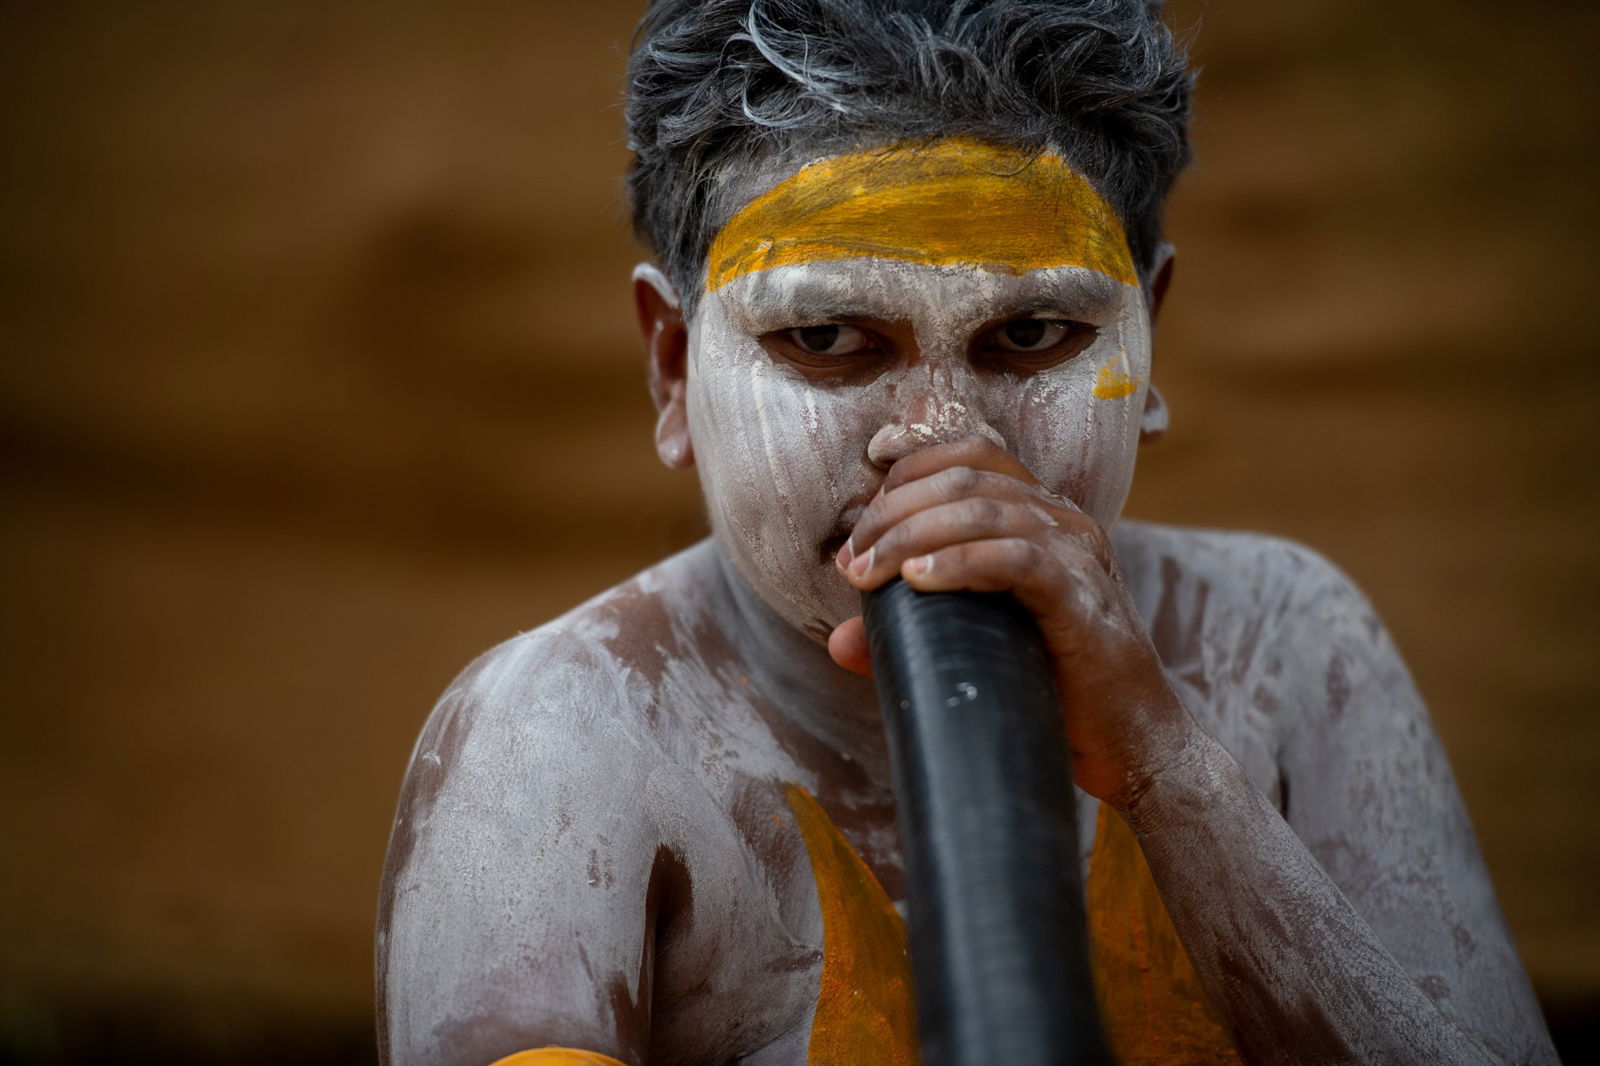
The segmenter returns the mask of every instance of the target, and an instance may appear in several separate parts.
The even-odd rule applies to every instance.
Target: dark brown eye
[[[1009,322],[998,328],[992,335],[996,346],[1009,351],[1024,352],[1038,352],[1052,348],[1063,340],[1069,331],[1071,324],[1063,321],[1037,318],[1025,318]]]
[[[858,327],[838,324],[825,324],[795,328],[788,331],[789,338],[796,347],[809,354],[827,356],[843,356],[857,353],[868,347],[866,334]]]
[[[1099,331],[1093,326],[1069,319],[1030,316],[1009,321],[988,330],[978,342],[976,355],[989,360],[996,369],[1014,373],[1037,373],[1050,369],[1075,357],[1095,341]]]

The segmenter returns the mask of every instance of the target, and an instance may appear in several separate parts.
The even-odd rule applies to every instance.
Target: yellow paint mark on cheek
[[[746,206],[719,232],[708,254],[707,290],[712,292],[747,273],[793,264],[855,258],[880,258],[937,266],[965,266],[1012,274],[1059,266],[1087,267],[1128,285],[1139,284],[1118,216],[1085,179],[1056,154],[1038,155],[955,137],[929,145],[905,145],[838,156],[807,166]]]
[[[1127,372],[1125,357],[1114,356],[1098,369],[1092,392],[1095,397],[1101,399],[1119,399],[1134,394],[1141,382]]]
[[[870,870],[806,789],[792,784],[786,789],[789,804],[810,856],[823,923],[824,963],[807,1056],[808,1066],[851,1066],[862,1063],[915,1066],[917,1059],[913,998],[906,931],[899,915]]]

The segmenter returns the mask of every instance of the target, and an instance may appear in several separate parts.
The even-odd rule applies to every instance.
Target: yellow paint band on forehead
[[[1061,158],[955,138],[924,145],[904,145],[836,156],[807,166],[742,208],[717,235],[708,254],[707,291],[714,291],[745,274],[782,266],[839,259],[882,258],[935,266],[965,266],[1015,275],[1057,265],[1086,267],[1129,285],[1138,285],[1123,227],[1112,208]]]

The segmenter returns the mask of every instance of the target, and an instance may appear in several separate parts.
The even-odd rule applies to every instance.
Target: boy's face
[[[858,595],[835,570],[834,555],[895,460],[928,445],[981,433],[1017,456],[1046,488],[1071,500],[1108,528],[1118,516],[1130,484],[1150,369],[1150,325],[1145,301],[1116,214],[1060,159],[954,140],[840,156],[803,168],[747,204],[721,231],[710,250],[706,285],[687,339],[686,423],[715,535],[741,573],[771,607],[818,640],[860,609]]]

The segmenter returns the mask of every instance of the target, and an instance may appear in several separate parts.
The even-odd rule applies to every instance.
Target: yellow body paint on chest
[[[1239,1056],[1214,1014],[1166,911],[1135,836],[1115,813],[1100,807],[1086,891],[1092,965],[1097,1000],[1108,1042],[1119,1066],[1238,1066]],[[913,997],[904,925],[866,865],[806,790],[791,784],[786,794],[811,858],[824,925],[824,969],[808,1053],[808,1066],[838,1066],[867,1062],[913,1066],[916,1062]]]
[[[807,1066],[855,1066],[866,1063],[912,1066],[917,1062],[912,985],[906,931],[899,915],[870,870],[806,789],[790,784],[786,795],[811,861],[823,923],[824,957],[821,980],[808,1049]]]
[[[1238,1066],[1241,1059],[1217,1018],[1171,922],[1133,831],[1102,804],[1099,811],[1086,894],[1094,984],[1103,1027],[1118,1066]]]
[[[747,273],[793,264],[855,258],[880,258],[936,266],[963,266],[1018,275],[1046,267],[1077,266],[1095,270],[1125,284],[1138,285],[1123,227],[1112,208],[1059,155],[1030,153],[960,138],[840,155],[807,166],[746,206],[720,231],[709,251],[706,290],[714,291]]]
[[[497,1060],[489,1066],[624,1066],[618,1060],[598,1053],[558,1047],[548,1047],[539,1049],[525,1050]]]

